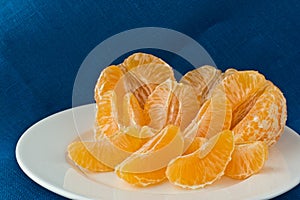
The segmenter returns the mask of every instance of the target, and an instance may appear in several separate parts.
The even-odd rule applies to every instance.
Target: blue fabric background
[[[203,45],[213,58],[219,68],[224,69],[231,67],[242,69],[255,69],[259,71],[281,88],[287,99],[288,105],[288,120],[287,125],[300,133],[300,87],[299,83],[300,67],[300,2],[296,0],[256,0],[248,1],[222,0],[171,1],[167,0],[157,1],[90,1],[68,0],[64,1],[56,0],[48,1],[20,0],[15,1],[0,1],[0,131],[1,136],[0,145],[0,185],[0,199],[64,199],[50,192],[34,183],[21,171],[16,162],[14,153],[16,143],[21,134],[34,123],[51,114],[71,107],[71,97],[73,84],[78,68],[85,57],[95,46],[108,37],[122,31],[138,27],[152,26],[170,28],[187,34]],[[300,199],[300,186],[297,187],[275,199]],[[175,66],[180,66],[172,56],[166,53],[158,55]]]

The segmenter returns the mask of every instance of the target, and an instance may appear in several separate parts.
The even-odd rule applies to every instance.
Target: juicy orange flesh
[[[225,175],[235,179],[243,179],[247,178],[256,173],[260,171],[264,165],[268,155],[268,146],[263,142],[258,141],[254,142],[242,144],[239,144],[235,145],[235,149],[232,155],[232,158],[227,167],[225,171]]]
[[[180,81],[184,86],[190,86],[195,93],[196,101],[191,98],[192,92],[174,81],[174,75],[171,67],[159,58],[148,54],[138,53],[129,57],[121,64],[117,66],[110,66],[102,71],[95,87],[95,97],[97,108],[95,124],[95,135],[97,140],[92,142],[74,142],[68,146],[68,156],[76,165],[89,171],[98,172],[115,170],[117,175],[129,183],[138,186],[145,186],[160,183],[166,179],[166,173],[169,181],[184,188],[196,189],[211,183],[221,177],[225,169],[226,175],[238,179],[244,179],[259,171],[268,157],[268,147],[277,142],[283,131],[286,120],[286,101],[281,91],[262,75],[255,71],[238,71],[234,69],[228,69],[222,76],[221,71],[209,66],[201,67],[186,74]],[[178,126],[183,132],[185,153],[171,161],[166,168],[164,164],[151,171],[136,170],[136,174],[130,170],[130,163],[140,163],[139,155],[145,154],[151,157],[143,162],[157,163],[175,155],[171,150],[178,152],[182,145],[182,136],[178,134]],[[222,131],[230,128],[232,130],[236,144],[231,163],[229,162],[233,149],[232,131]],[[224,87],[225,95],[215,95],[220,88]],[[161,130],[166,127],[171,129],[162,134]],[[199,112],[193,113],[195,109],[199,109],[199,105],[201,105]],[[140,166],[131,166],[132,170]],[[190,131],[185,132],[186,126]],[[170,128],[170,124],[177,128]]]
[[[112,91],[107,91],[101,98],[97,104],[96,123],[96,135],[97,139],[101,134],[109,135],[108,136],[112,135],[119,130],[118,120],[115,116],[115,110],[116,110],[114,102],[114,92]]]
[[[132,70],[132,69],[142,65],[146,65],[151,63],[162,64],[166,64],[166,63],[157,57],[154,56],[149,54],[140,53],[136,53],[130,56],[126,59],[125,60],[122,65],[126,71]]]
[[[232,113],[233,113],[232,119],[231,128],[232,129],[246,116],[254,105],[258,98],[262,95],[264,91],[266,86],[265,86],[262,88],[254,94],[253,94],[247,98],[244,102],[240,103],[233,111]]]
[[[95,99],[96,103],[99,102],[100,99],[102,95],[106,92],[114,89],[116,85],[123,75],[123,73],[121,69],[117,66],[113,66],[115,65],[111,66],[110,66],[104,69],[100,75],[100,76],[95,87]]]
[[[140,149],[133,154],[121,163],[118,167],[121,171],[127,172],[140,173],[154,171],[162,168],[166,166],[171,159],[183,153],[183,148],[184,142],[178,127],[172,125],[168,125],[155,136],[151,139]]]
[[[175,159],[169,163],[166,173],[168,178],[170,182],[176,185],[192,189],[203,187],[207,184],[209,184],[213,182],[222,176],[226,166],[229,161],[234,147],[233,136],[232,131],[223,131],[209,140],[208,142],[202,145],[199,150],[195,151],[195,152]]]
[[[124,180],[131,184],[139,186],[143,186],[156,184],[161,182],[166,179],[165,173],[166,167],[163,167],[159,169],[154,170],[154,171],[138,173],[122,171],[122,166],[121,169],[118,168],[115,170],[117,175]],[[174,137],[178,134],[179,129],[175,126],[169,125],[162,131],[166,132],[164,134],[160,134],[144,146],[142,151],[138,152],[142,154],[151,151],[158,151],[163,148],[170,143]]]
[[[144,112],[145,111],[141,108],[139,103],[135,96],[131,93],[129,93],[124,96],[123,108],[122,111],[123,112],[123,116],[119,116],[119,123],[125,126],[125,127],[132,126],[143,126],[147,124]]]
[[[264,76],[255,71],[238,71],[234,73],[233,73],[225,78],[222,82],[223,86],[224,85],[227,96],[232,105],[234,111],[240,104],[241,104],[246,100],[253,94],[254,94],[261,88],[263,88],[266,83],[266,80]]]
[[[172,124],[176,126],[180,126],[180,120],[179,105],[179,101],[177,97],[171,92],[170,97],[167,113],[167,118],[165,126],[169,124]]]
[[[113,171],[113,169],[105,165],[97,160],[89,151],[82,142],[78,141],[75,141],[69,145],[67,150],[68,152],[68,157],[80,167],[93,172],[100,172]]]
[[[199,149],[202,145],[203,147],[203,144],[207,142],[207,139],[203,137],[195,137],[194,139],[187,149],[184,153],[183,155],[191,154],[192,153]]]
[[[118,176],[127,182],[133,185],[143,187],[145,186],[158,184],[167,179],[166,178],[165,172],[166,168],[164,168],[150,172],[138,173],[132,173],[124,172],[117,170],[115,171],[117,175]]]
[[[122,149],[125,151],[132,152],[134,152],[141,148],[149,139],[150,138],[140,138],[134,137],[125,133],[121,132],[119,132],[119,133],[111,137],[110,139],[113,144]]]
[[[181,130],[185,129],[195,116],[199,108],[199,104],[193,90],[190,86],[182,84],[178,84],[176,81],[168,80],[157,87],[149,97],[145,105],[145,112],[148,116],[149,120],[149,126],[159,130],[166,126],[170,124],[180,126]]]
[[[279,138],[283,131],[286,119],[286,105],[285,100],[280,90],[273,85],[269,85],[265,90],[263,94],[258,98],[254,105],[246,116],[235,126],[233,130],[236,136],[236,142],[253,141],[264,141],[270,146],[276,142]]]
[[[139,103],[141,108],[144,108],[144,106],[149,96],[154,90],[154,89],[159,85],[154,83],[150,83],[146,85],[142,85],[137,88],[133,93],[137,99]]]
[[[205,100],[206,100],[209,95],[209,94],[213,89],[216,84],[221,77],[221,71],[216,69],[215,67],[209,66],[206,65],[191,71],[187,73],[181,78],[180,83],[184,83],[189,85],[193,87],[194,88],[197,95],[198,100],[201,106]]]
[[[266,80],[264,76],[254,71],[232,71],[222,82],[226,90],[227,98],[231,101],[233,112],[233,117],[231,128],[233,131],[237,142],[258,141],[265,141],[270,146],[277,142],[283,132],[287,117],[286,112],[286,101],[280,90],[269,81]]]

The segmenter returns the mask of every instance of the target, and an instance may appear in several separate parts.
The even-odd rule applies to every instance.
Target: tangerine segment
[[[140,103],[141,108],[144,108],[144,105],[148,97],[154,90],[158,85],[170,79],[175,81],[174,74],[174,73],[171,67],[161,64],[154,63],[150,63],[145,65],[141,65],[130,70],[130,71],[126,72],[125,76],[121,79],[123,79],[125,83],[125,88],[126,92],[132,92]]]
[[[119,122],[120,120],[124,126],[129,127],[127,126],[132,126],[136,127],[143,126],[146,124],[146,120],[144,114],[144,110],[141,108],[139,103],[135,96],[134,97],[133,93],[128,93],[124,96],[123,103],[123,112],[124,114],[120,117],[119,118]],[[122,116],[122,119],[120,119],[121,118]]]
[[[223,79],[226,78],[226,77],[231,75],[239,71],[233,68],[230,68],[226,70],[222,75]]]
[[[141,148],[150,138],[151,137],[140,137],[142,138],[131,136],[134,134],[128,133],[136,130],[128,129],[124,132],[121,131],[114,135],[109,138],[109,139],[114,145],[123,150],[127,152],[134,152]]]
[[[257,92],[261,89],[263,89],[267,82],[264,76],[256,71],[239,71],[229,70],[231,71],[227,72],[224,73],[228,75],[222,80],[223,87],[224,86],[227,97],[231,103],[232,105],[233,112],[235,112],[238,107],[239,106],[244,102],[250,99],[257,94]]]
[[[126,59],[125,58],[124,62],[120,65],[123,70],[128,71],[132,69],[142,65],[146,65],[151,63],[154,64],[158,64],[163,65],[169,67],[170,67],[168,64],[161,59],[157,57],[150,54],[142,53],[134,53]]]
[[[101,73],[99,77],[96,85],[94,91],[94,96],[96,103],[100,101],[101,96],[106,92],[114,89],[116,85],[123,75],[123,73],[121,69],[117,66],[113,65],[104,69]]]
[[[103,134],[110,136],[116,133],[119,129],[117,113],[116,102],[116,95],[114,91],[110,90],[103,94],[99,100],[96,105],[97,110],[96,115],[95,129],[96,139],[97,139]]]
[[[166,180],[166,176],[165,173],[166,167],[164,167],[164,168],[150,172],[138,173],[133,173],[123,172],[119,170],[117,170],[115,171],[118,177],[119,177],[124,180],[128,183],[139,187],[144,187],[152,185],[158,184]]]
[[[116,167],[115,171],[118,176],[127,182],[136,186],[144,187],[147,186],[157,184],[165,180],[166,178],[165,174],[166,166],[171,159],[182,153],[183,141],[179,133],[180,133],[179,128],[171,125],[169,125],[159,133],[139,150],[131,156],[118,166]]]
[[[188,72],[181,78],[180,83],[188,84],[194,88],[195,92],[200,103],[201,104],[209,97],[211,92],[221,79],[221,76],[222,72],[214,67],[206,65],[203,66]]]
[[[111,168],[105,165],[96,159],[89,151],[82,142],[78,141],[77,141],[70,144],[69,145],[67,149],[69,159],[73,161],[76,165],[87,170],[94,172],[102,172],[113,171],[113,168]]]
[[[253,106],[247,114],[233,129],[237,142],[258,141],[264,141],[270,146],[277,142],[284,130],[285,123],[287,118],[286,101],[281,91],[277,87],[272,84],[268,84],[262,95],[258,97],[258,98]]]
[[[127,127],[123,129],[126,134],[131,136],[134,137],[141,139],[148,138],[148,139],[152,137],[158,133],[158,131],[154,129],[149,127],[150,126],[143,126],[139,127],[135,126],[131,126]]]
[[[258,141],[253,142],[240,144],[236,144],[233,152],[231,161],[229,163],[226,168],[225,173],[226,176],[236,179],[245,179],[256,173],[257,173],[263,168],[264,164],[267,159],[268,151],[268,147],[264,142]]]
[[[232,110],[231,105],[229,101],[226,97],[226,95],[222,86],[223,85],[218,85],[214,90],[212,97],[205,102],[201,107],[199,111],[194,119],[184,131],[185,145],[186,149],[190,141],[192,141],[195,136],[210,138],[221,131],[229,129],[231,125],[232,114]]]
[[[194,152],[200,148],[201,146],[207,142],[207,138],[201,137],[195,137],[193,141],[189,146],[187,150],[185,151],[183,155],[186,155]]]
[[[139,138],[132,136],[128,132],[132,131],[132,129],[128,129],[126,133],[124,130],[119,131],[113,135],[109,137],[107,135],[103,134],[99,137],[97,141],[93,141],[91,142],[87,141],[83,142],[83,143],[90,153],[93,156],[102,163],[108,167],[113,168],[122,162],[134,152],[143,146],[150,138]]]
[[[226,167],[231,158],[234,147],[233,133],[229,130],[225,130],[208,140],[208,142],[201,146],[201,148],[190,154],[184,156],[180,156],[172,160],[167,166],[166,175],[169,181],[175,185],[184,188],[195,189],[200,188],[212,183],[221,177],[224,173]]]
[[[136,173],[142,173],[155,171],[167,166],[170,160],[179,155],[183,154],[183,139],[181,135],[180,131],[178,127],[172,125],[168,125],[163,129],[155,136],[147,142],[144,146],[134,153],[120,164],[116,169],[123,172]]]
[[[193,88],[185,84],[178,84],[176,81],[168,80],[158,86],[149,97],[145,105],[145,113],[148,114],[150,123],[148,125],[151,127],[159,130],[169,124],[180,126],[180,130],[184,130],[193,119],[198,111],[199,107],[199,104],[196,98]]]
[[[111,142],[107,136],[106,135],[102,135],[100,140],[96,141],[84,141],[82,142],[85,147],[95,159],[99,161],[105,165],[111,168],[113,168],[116,166],[132,154],[132,152],[123,150]]]
[[[232,115],[232,109],[231,105],[226,97],[226,96],[223,85],[219,84],[214,90],[211,98],[210,107],[210,118],[211,122],[207,131],[205,135],[205,137],[209,138],[215,135],[223,130],[229,129],[231,125]]]

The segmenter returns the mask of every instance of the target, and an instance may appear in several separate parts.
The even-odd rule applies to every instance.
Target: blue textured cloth
[[[33,0],[7,1],[0,1],[0,132],[1,136],[0,145],[0,185],[0,199],[63,199],[63,198],[39,186],[29,179],[18,167],[14,154],[16,142],[23,132],[34,123],[51,114],[71,107],[71,99],[73,83],[78,69],[85,56],[98,44],[106,38],[122,31],[134,28],[149,26],[170,28],[189,35],[206,48],[220,69],[232,67],[240,69],[257,69],[282,89],[288,103],[288,120],[287,125],[300,133],[300,88],[299,80],[300,70],[300,2],[296,0],[258,0],[248,1],[218,0],[174,1],[164,0],[155,2],[151,1],[91,1],[65,0],[39,1]],[[300,199],[300,187],[298,186],[277,198],[279,199]],[[173,65],[177,66],[176,59],[171,59],[172,55],[163,52],[160,56]]]

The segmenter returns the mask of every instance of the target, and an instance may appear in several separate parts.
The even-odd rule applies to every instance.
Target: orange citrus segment
[[[136,151],[144,145],[150,138],[148,137],[138,138],[140,137],[135,137],[128,133],[132,131],[131,129],[127,129],[128,132],[121,132],[121,131],[109,138],[112,143],[119,148],[127,152],[134,152]]]
[[[97,141],[83,141],[83,143],[92,156],[99,161],[108,167],[113,168],[122,162],[134,152],[141,148],[151,137],[145,137],[145,136],[141,138],[132,136],[129,132],[134,130],[130,129],[123,130],[117,131],[113,136],[108,136],[104,134],[100,135]]]
[[[236,108],[244,102],[251,98],[252,96],[256,94],[256,92],[265,87],[266,81],[265,77],[261,74],[255,71],[237,71],[235,72],[233,71],[221,81],[224,87],[228,98],[232,105],[233,111],[234,113]]]
[[[159,130],[167,125],[172,124],[180,127],[181,130],[184,130],[193,119],[198,111],[199,107],[199,104],[196,98],[193,88],[185,84],[179,84],[175,81],[168,80],[157,87],[149,97],[145,105],[145,113],[148,114],[150,123],[148,125],[151,127]]]
[[[94,91],[96,103],[100,100],[101,96],[106,92],[114,89],[116,85],[123,75],[123,73],[121,69],[117,66],[112,65],[104,69],[101,73],[99,77]]]
[[[178,127],[172,125],[168,125],[163,129],[155,136],[147,142],[144,146],[134,153],[120,164],[117,167],[118,170],[125,172],[139,173],[155,171],[164,167],[167,166],[168,162],[175,157],[183,153],[183,140],[180,131]]]
[[[245,116],[253,104],[264,89],[267,83],[265,77],[261,74],[255,71],[238,71],[230,70],[230,72],[224,72],[228,74],[222,81],[222,85],[224,86],[226,94],[232,106],[232,114],[233,112],[232,120],[231,129]]]
[[[229,129],[218,134],[210,139],[204,144],[198,150],[193,153],[184,156],[180,156],[171,161],[167,167],[166,174],[169,181],[175,185],[185,188],[194,189],[200,188],[212,183],[221,177],[224,173],[226,167],[231,158],[234,147],[233,134]]]
[[[146,65],[141,65],[137,67],[132,69],[125,74],[122,79],[125,83],[125,88],[126,92],[132,92],[135,96],[140,104],[141,108],[144,108],[144,105],[148,97],[153,91],[156,87],[158,85],[169,79],[174,80],[175,80],[174,75],[174,73],[171,67],[165,65],[152,63],[150,63]],[[120,84],[117,84],[118,88]]]
[[[187,149],[189,145],[195,136],[210,138],[222,131],[230,128],[232,114],[231,105],[227,98],[225,93],[223,89],[222,90],[222,85],[218,85],[214,91],[211,98],[204,102],[196,116],[193,120],[184,131],[183,133],[185,141],[185,149]]]
[[[157,134],[158,132],[157,130],[153,129],[148,126],[143,126],[139,127],[133,126],[129,126],[122,130],[126,133],[126,134],[131,136],[134,137],[142,139],[147,138],[149,139],[150,138]]]
[[[253,141],[264,141],[270,146],[276,142],[279,138],[283,132],[285,124],[287,118],[286,109],[286,101],[281,91],[277,87],[272,84],[269,84],[264,91],[262,95],[258,97],[258,98],[245,117],[233,128],[236,138],[236,142]]]
[[[183,141],[180,134],[179,128],[175,126],[169,125],[159,133],[147,143],[139,150],[126,159],[124,162],[117,166],[115,171],[118,176],[127,182],[134,185],[139,186],[146,186],[156,184],[161,182],[165,180],[166,178],[165,174],[166,166],[171,159],[179,155],[181,155],[183,146]]]
[[[227,166],[225,171],[225,175],[235,179],[245,179],[256,173],[258,173],[262,168],[267,158],[268,152],[268,147],[265,143],[260,141],[255,141],[257,142],[252,142],[241,144],[236,144],[232,155],[232,159],[231,160]]]
[[[161,59],[157,57],[150,54],[142,53],[134,53],[126,59],[124,61],[120,66],[125,69],[122,70],[128,71],[134,68],[144,65],[151,64],[149,63],[164,65],[169,67],[169,65]]]
[[[133,93],[128,93],[124,96],[123,103],[123,112],[124,114],[122,115],[123,119],[120,119],[120,116],[118,120],[123,122],[121,123],[125,126],[136,126],[134,127],[142,126],[146,124],[144,114],[144,110],[141,108],[139,103],[135,96],[134,97]]]
[[[188,84],[194,88],[195,92],[200,103],[201,105],[210,95],[210,94],[214,87],[221,79],[221,71],[211,66],[206,65],[201,67],[200,67],[187,73],[181,78],[180,83]]]
[[[185,151],[183,155],[186,155],[194,152],[200,148],[203,144],[207,142],[207,138],[201,137],[195,137],[193,141],[189,146],[187,150]]]
[[[113,171],[113,168],[111,168],[105,165],[96,159],[89,151],[82,142],[78,141],[77,141],[70,144],[67,149],[68,155],[69,158],[78,166],[87,170],[94,172],[102,172]]]
[[[96,105],[97,107],[96,118],[95,127],[96,137],[97,139],[103,134],[110,136],[116,133],[119,129],[117,114],[116,101],[116,95],[114,91],[110,90],[103,94]]]
[[[117,170],[115,171],[118,177],[119,177],[124,180],[128,183],[133,185],[141,187],[145,187],[150,185],[154,185],[162,182],[167,179],[166,178],[165,172],[166,168],[165,166],[164,168],[150,172],[139,173],[135,173],[123,172],[119,170]]]

